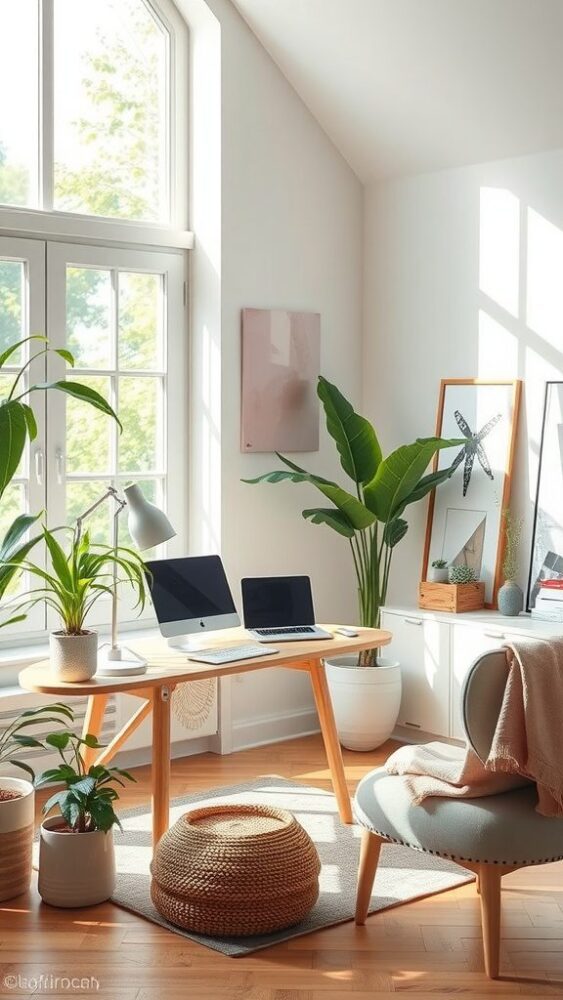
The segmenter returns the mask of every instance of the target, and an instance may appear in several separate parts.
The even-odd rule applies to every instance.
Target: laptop
[[[244,621],[245,627],[255,639],[261,642],[280,642],[302,640],[324,640],[333,638],[332,634],[318,627],[315,621],[310,579],[306,576],[244,578],[241,582]]]

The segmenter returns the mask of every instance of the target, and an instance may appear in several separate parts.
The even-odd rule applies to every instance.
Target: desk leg
[[[82,735],[84,739],[87,734],[91,734],[97,737],[98,741],[101,733],[103,719],[108,699],[108,694],[99,694],[89,696],[83,726]],[[95,748],[90,748],[83,745],[81,754],[84,766],[86,770],[94,763],[100,751]]]
[[[346,782],[343,762],[324,666],[321,661],[310,661],[309,670],[324,743],[341,821],[350,825],[353,821],[350,798]]]
[[[153,688],[152,766],[152,802],[153,824],[153,849],[158,842],[169,826],[170,751],[170,700],[172,691],[170,687]]]

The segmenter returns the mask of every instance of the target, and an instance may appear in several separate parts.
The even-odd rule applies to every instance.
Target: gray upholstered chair
[[[365,924],[381,846],[386,841],[401,844],[451,860],[476,873],[481,902],[482,929],[486,972],[489,977],[495,978],[499,975],[500,902],[501,876],[522,867],[553,862],[563,858],[563,819],[542,817],[535,810],[537,796],[536,787],[532,783],[512,791],[473,799],[429,798],[421,805],[414,805],[401,780],[379,767],[364,777],[357,789],[354,809],[357,822],[363,827],[356,912],[356,924]],[[466,680],[462,695],[464,725],[468,741],[482,760],[487,758],[500,708],[507,677],[507,665],[504,651],[498,650],[482,655],[473,665]]]

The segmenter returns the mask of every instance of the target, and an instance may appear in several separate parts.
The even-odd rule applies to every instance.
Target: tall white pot
[[[94,831],[86,833],[63,832],[61,817],[46,819],[41,825],[40,838],[38,890],[44,902],[54,906],[67,908],[91,906],[107,900],[113,893],[115,885],[115,858],[113,832]]]
[[[30,782],[16,778],[0,777],[0,790],[18,793],[18,797],[0,802],[0,901],[11,899],[28,890],[30,885],[32,866],[32,853],[34,830],[34,788]]]
[[[367,751],[377,748],[389,738],[395,726],[400,706],[402,686],[400,664],[396,661],[378,657],[378,667],[358,667],[358,655],[348,655],[325,660],[325,667],[339,738],[342,745],[350,750]]]

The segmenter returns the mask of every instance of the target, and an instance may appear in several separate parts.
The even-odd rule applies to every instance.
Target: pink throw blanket
[[[506,647],[509,671],[501,709],[487,760],[483,763],[470,747],[461,748],[437,742],[416,746],[404,746],[390,756],[385,766],[389,774],[402,775],[416,804],[431,796],[476,797],[504,792],[524,785],[531,781],[536,783],[538,792],[537,811],[546,816],[563,816],[563,638],[546,640],[519,639]]]

